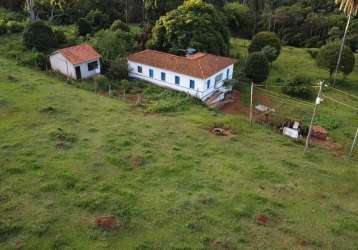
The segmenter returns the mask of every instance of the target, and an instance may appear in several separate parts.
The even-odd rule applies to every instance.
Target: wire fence
[[[315,100],[314,95],[311,99],[305,100],[284,94],[282,90],[287,85],[276,85],[272,86],[256,85],[253,88],[251,101],[251,84],[247,82],[242,82],[238,91],[234,93],[231,101],[224,105],[223,109],[230,112],[244,113],[255,122],[271,128],[284,135],[295,139],[304,143],[307,137],[315,105]],[[310,140],[310,144],[329,150],[333,153],[340,156],[351,156],[351,159],[358,161],[358,145],[353,146],[354,139],[358,128],[358,97],[350,93],[338,89],[337,90],[324,85],[322,97],[323,101],[317,106],[317,113],[313,123],[312,136]],[[318,93],[319,85],[314,85],[314,94]],[[358,144],[357,137],[355,143]]]

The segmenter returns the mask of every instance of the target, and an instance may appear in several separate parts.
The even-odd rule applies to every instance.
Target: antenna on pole
[[[319,84],[319,91],[317,96],[313,113],[309,129],[309,132],[307,136],[304,152],[306,153],[308,149],[310,142],[310,140],[312,132],[313,126],[315,119],[318,108],[318,107],[323,100],[321,97],[322,95],[323,85],[323,81],[320,81]]]

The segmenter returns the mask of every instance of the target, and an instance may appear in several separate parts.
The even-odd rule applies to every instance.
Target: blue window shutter
[[[161,80],[164,81],[166,80],[166,75],[163,71],[161,74]]]
[[[154,77],[154,73],[153,69],[150,69],[149,71],[149,75],[152,79]]]
[[[194,80],[190,80],[190,88],[193,89],[195,88],[195,81]]]
[[[207,79],[207,89],[209,89],[211,84],[210,78],[208,81]]]
[[[227,69],[227,80],[229,77],[230,73],[230,69]]]
[[[137,70],[139,73],[142,73],[142,68],[143,67],[139,66],[138,65]]]
[[[175,76],[175,83],[176,85],[180,85],[180,77],[179,76]]]

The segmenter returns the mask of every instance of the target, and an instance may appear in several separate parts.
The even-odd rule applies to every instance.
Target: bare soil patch
[[[100,216],[95,219],[95,224],[100,228],[103,230],[107,231],[111,231],[119,227],[119,222],[115,216]]]

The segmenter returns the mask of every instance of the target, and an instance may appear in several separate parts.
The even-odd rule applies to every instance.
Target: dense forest
[[[261,0],[243,0],[239,1],[229,0],[207,0],[206,2],[214,5],[223,12],[224,12],[233,34],[249,38],[258,31],[266,30],[276,32],[284,42],[289,45],[303,47],[320,47],[328,41],[332,41],[341,37],[344,31],[346,21],[346,17],[339,12],[333,0],[271,0],[267,1]],[[157,20],[166,13],[176,8],[183,3],[183,0],[107,0],[100,1],[96,0],[32,0],[28,2],[33,2],[33,13],[35,17],[44,20],[50,20],[57,24],[68,24],[75,23],[81,18],[85,17],[92,11],[97,10],[105,14],[108,21],[103,23],[111,23],[115,20],[119,19],[127,23],[145,23],[148,33]],[[13,10],[22,12],[29,11],[23,0],[0,0],[0,6]],[[353,50],[358,49],[358,20],[353,20],[348,41]]]

